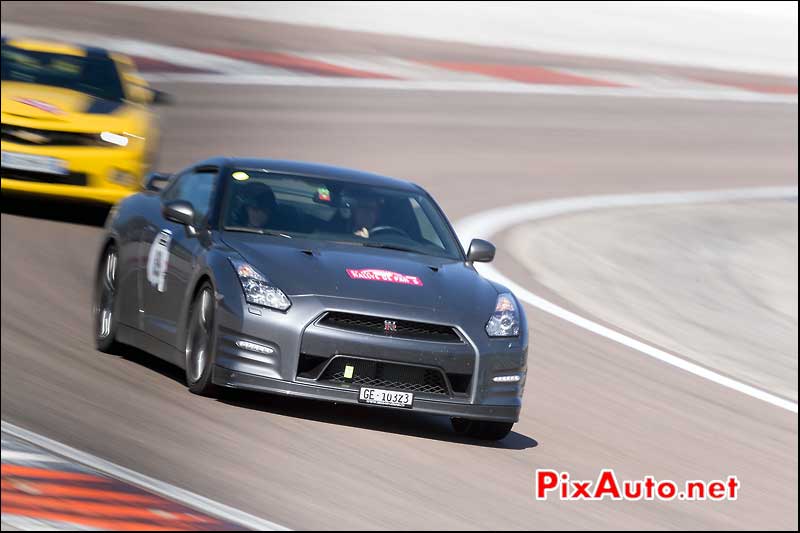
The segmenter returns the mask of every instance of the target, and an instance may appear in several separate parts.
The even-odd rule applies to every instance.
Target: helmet
[[[268,211],[273,214],[277,206],[275,196],[271,188],[265,183],[249,183],[238,190],[235,195],[233,204],[234,206],[231,212],[231,220],[233,224],[238,225],[249,226],[248,208],[254,208]]]

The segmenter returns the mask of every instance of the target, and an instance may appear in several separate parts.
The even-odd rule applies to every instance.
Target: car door
[[[160,211],[151,218],[151,223],[145,231],[143,282],[143,329],[147,333],[174,346],[180,345],[177,335],[181,318],[182,306],[193,275],[197,257],[203,252],[204,240],[198,238],[195,232],[183,225],[166,219]],[[179,200],[190,202],[195,213],[194,228],[199,229],[205,227],[219,170],[215,167],[198,167],[185,171],[177,176],[161,195],[161,204]]]

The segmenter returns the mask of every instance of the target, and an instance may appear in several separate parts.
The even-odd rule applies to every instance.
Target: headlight
[[[267,307],[282,311],[286,311],[291,306],[291,302],[287,296],[278,288],[273,285],[261,274],[257,270],[247,263],[236,259],[229,258],[237,274],[243,289],[246,301],[251,304]]]
[[[107,131],[103,131],[100,135],[100,139],[106,142],[117,146],[124,147],[128,145],[129,141],[128,136],[122,135]]]
[[[496,308],[486,325],[485,330],[490,337],[514,337],[519,335],[520,323],[518,310],[513,296],[509,293],[504,293],[499,295],[496,301]]]

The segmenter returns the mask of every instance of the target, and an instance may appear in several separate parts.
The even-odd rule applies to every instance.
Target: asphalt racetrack
[[[706,381],[531,308],[527,308],[532,337],[525,405],[513,434],[498,444],[487,445],[453,436],[448,420],[388,410],[364,409],[231,391],[218,400],[192,396],[182,383],[183,372],[133,349],[119,358],[94,351],[91,332],[90,293],[104,212],[91,208],[3,197],[2,225],[2,419],[142,473],[294,529],[369,529],[696,528],[797,529],[797,414]],[[611,98],[600,96],[520,95],[363,89],[164,83],[158,87],[174,95],[174,106],[159,109],[164,130],[160,169],[172,171],[211,155],[258,156],[315,161],[363,169],[416,181],[428,189],[453,221],[486,209],[535,200],[594,194],[797,185],[797,104]],[[739,500],[723,502],[569,502],[533,500],[533,473],[538,467],[570,472],[574,479],[595,479],[602,468],[614,468],[621,479],[637,479],[648,475],[678,481],[738,476],[742,486]],[[202,16],[160,12],[155,23],[150,12],[126,7],[124,19],[106,6],[84,21],[87,5],[64,6],[44,16],[47,6],[13,10],[3,5],[3,22],[31,23],[39,8],[40,24],[55,27],[111,28],[126,37],[149,40]],[[496,267],[533,291],[576,311],[575,304],[537,281],[507,250],[499,249]],[[203,48],[204,31],[181,33],[181,45]],[[416,53],[436,54],[422,43]]]

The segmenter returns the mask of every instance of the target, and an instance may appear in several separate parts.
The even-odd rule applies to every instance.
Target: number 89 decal
[[[164,229],[157,235],[152,244],[149,251],[147,265],[147,279],[150,284],[157,288],[160,293],[166,291],[166,275],[168,267],[169,257],[169,251],[172,235],[172,231]]]

